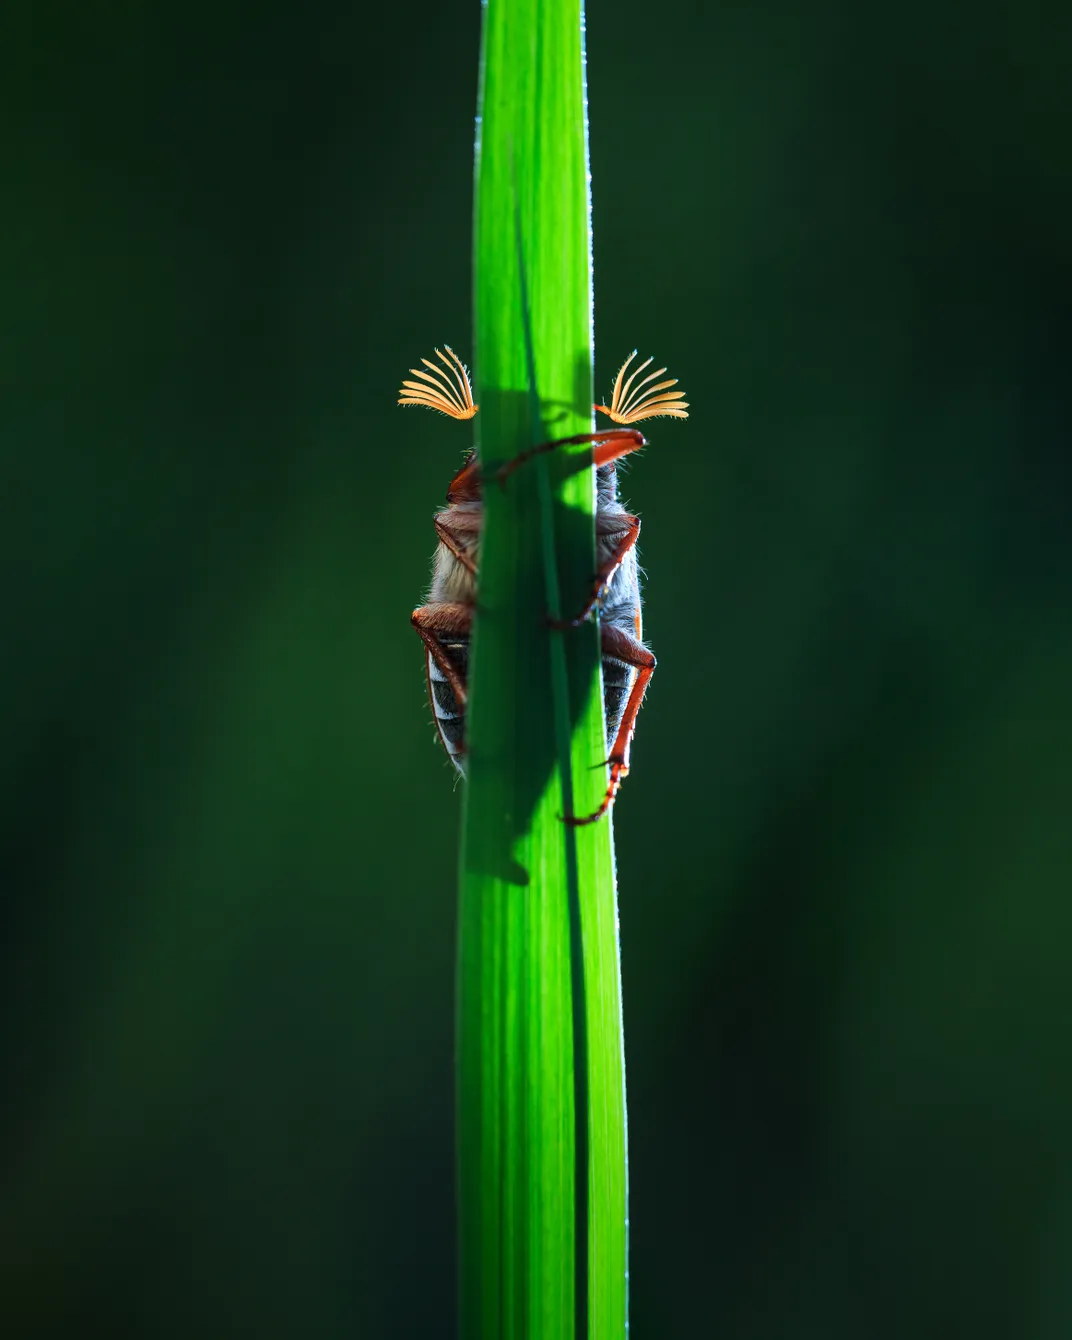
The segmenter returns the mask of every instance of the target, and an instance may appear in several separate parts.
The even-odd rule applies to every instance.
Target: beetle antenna
[[[403,380],[399,401],[399,405],[422,405],[460,420],[466,420],[474,417],[479,407],[474,403],[468,371],[463,363],[448,345],[444,345],[445,354],[436,348],[435,353],[445,368],[441,368],[426,358],[420,359],[428,371],[411,368],[410,373],[421,380],[417,382]]]
[[[633,370],[626,379],[625,373],[638,353],[634,350],[620,368],[615,381],[610,406],[596,405],[594,409],[607,415],[616,423],[629,424],[653,417],[668,417],[687,418],[687,403],[683,399],[685,392],[667,390],[677,384],[677,379],[669,379],[652,386],[647,384],[666,373],[666,367],[656,370],[634,385],[635,378],[654,361],[650,357]]]

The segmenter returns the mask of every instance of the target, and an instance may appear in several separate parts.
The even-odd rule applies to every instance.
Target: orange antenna
[[[621,424],[629,424],[653,417],[670,417],[687,418],[687,402],[683,401],[684,392],[667,390],[677,384],[677,379],[669,379],[652,386],[647,385],[667,371],[665,367],[650,374],[634,386],[634,380],[654,360],[650,357],[625,378],[626,371],[637,354],[635,349],[619,370],[615,382],[610,406],[596,405],[595,409],[607,415],[614,421]]]
[[[418,383],[404,379],[398,404],[403,405],[423,405],[460,420],[472,419],[479,407],[473,402],[472,391],[467,369],[451,348],[445,345],[446,355],[437,348],[435,353],[446,369],[446,373],[434,363],[424,358],[420,360],[429,371],[410,368],[411,375],[421,379]]]

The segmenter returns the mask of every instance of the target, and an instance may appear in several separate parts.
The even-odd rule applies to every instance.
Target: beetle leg
[[[428,652],[450,685],[460,708],[464,709],[467,699],[467,687],[440,641],[440,635],[469,636],[472,620],[472,608],[466,605],[454,604],[430,604],[419,607],[412,612],[411,622],[424,643]],[[434,697],[429,683],[429,698],[434,707]]]
[[[640,431],[616,429],[581,434],[536,445],[520,453],[495,471],[495,477],[502,488],[506,480],[515,470],[535,457],[561,447],[589,443],[593,445],[593,464],[597,467],[610,463],[646,445],[646,440]]]
[[[640,431],[616,429],[578,435],[541,444],[522,452],[498,468],[495,475],[501,487],[515,470],[535,457],[563,446],[591,443],[593,447],[592,464],[597,468],[611,463],[646,445],[646,440]],[[627,527],[624,539],[597,571],[591,596],[579,614],[567,620],[549,620],[550,626],[561,629],[577,626],[585,620],[599,600],[625,555],[636,543],[640,527],[638,519],[627,515],[621,518]]]
[[[609,784],[601,805],[595,812],[583,818],[567,817],[565,821],[575,827],[595,822],[606,814],[613,803],[622,780],[629,770],[630,752],[637,716],[649,682],[657,665],[654,655],[628,634],[610,625],[601,626],[602,655],[622,662],[635,668],[637,672],[608,762],[610,769]]]
[[[592,593],[581,611],[574,618],[559,620],[549,620],[549,625],[553,628],[562,630],[578,626],[586,620],[598,603],[613,579],[615,573],[628,552],[636,545],[640,530],[640,522],[638,517],[627,515],[615,519],[625,523],[626,528],[623,536],[600,566],[595,575]]]
[[[595,443],[593,454],[593,465],[597,468],[617,460],[648,444],[642,433],[637,430],[622,431],[618,430],[612,433],[604,432],[601,436],[602,440]]]

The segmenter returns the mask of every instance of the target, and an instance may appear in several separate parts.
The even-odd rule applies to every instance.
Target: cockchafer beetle
[[[582,818],[567,816],[567,822],[586,825],[607,813],[629,768],[631,744],[639,710],[657,661],[643,640],[641,603],[636,547],[641,522],[619,502],[616,462],[647,443],[641,431],[627,427],[652,417],[688,418],[684,392],[671,390],[677,379],[655,381],[666,372],[665,367],[636,380],[652,361],[651,357],[626,375],[636,355],[635,349],[617,373],[610,405],[593,407],[623,427],[541,443],[520,454],[497,471],[499,482],[536,455],[569,445],[591,443],[596,479],[596,517],[597,568],[588,600],[574,617],[555,626],[577,626],[594,613],[600,628],[609,773],[608,787],[598,810]],[[425,645],[428,692],[441,744],[460,775],[465,776],[465,727],[470,634],[475,606],[485,482],[475,450],[471,450],[449,485],[445,506],[433,517],[438,542],[428,600],[412,612],[411,621]],[[422,358],[423,369],[410,369],[413,380],[404,380],[398,404],[425,406],[462,421],[478,413],[466,367],[448,345],[444,351],[434,350],[440,364]]]

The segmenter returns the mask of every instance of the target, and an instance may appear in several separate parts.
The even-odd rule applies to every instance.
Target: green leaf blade
[[[626,1334],[626,1192],[624,1082],[612,832],[609,820],[577,830],[561,822],[568,803],[581,815],[597,809],[607,781],[598,631],[593,624],[562,634],[549,631],[548,551],[567,614],[582,604],[594,570],[594,476],[587,447],[544,457],[512,475],[507,488],[486,485],[478,606],[472,642],[459,936],[458,1102],[462,1336],[467,1340],[563,1340]],[[487,473],[536,442],[592,430],[592,367],[590,223],[581,5],[578,0],[490,0],[485,4],[474,233],[475,372],[480,456]]]

